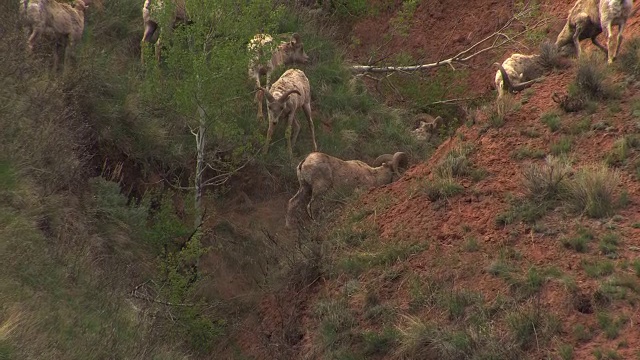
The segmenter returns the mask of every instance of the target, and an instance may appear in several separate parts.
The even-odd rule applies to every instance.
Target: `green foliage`
[[[618,171],[613,171],[603,165],[594,165],[581,168],[576,173],[572,180],[566,184],[566,198],[570,207],[576,212],[583,213],[592,218],[600,218],[606,216],[611,215],[615,208],[616,202],[615,190],[620,181]]]
[[[613,273],[614,269],[614,263],[610,261],[606,260],[596,261],[592,262],[588,261],[583,261],[582,265],[587,275],[593,278],[597,278],[609,275]]]
[[[417,7],[421,1],[419,0],[402,0],[402,7],[396,14],[389,22],[393,29],[395,33],[399,35],[404,37],[408,36],[414,14]]]
[[[620,355],[613,349],[603,349],[599,347],[593,351],[593,354],[596,360],[619,360],[623,359],[621,355]]]
[[[322,300],[317,303],[314,312],[315,317],[320,321],[320,333],[324,345],[330,349],[335,349],[341,346],[344,342],[348,341],[349,330],[355,325],[355,319],[348,305],[345,301],[329,300]]]
[[[463,245],[463,250],[467,252],[477,252],[480,248],[479,242],[478,241],[476,237],[468,237],[465,241]]]
[[[392,328],[385,328],[381,333],[370,331],[364,332],[362,335],[364,348],[362,353],[366,356],[380,356],[389,353],[396,341],[398,334],[396,330]]]
[[[572,93],[583,95],[592,100],[604,99],[612,97],[614,93],[611,87],[606,82],[608,71],[604,61],[602,61],[600,54],[593,52],[580,58],[578,65],[575,82],[574,81],[575,87],[570,89],[570,93]]]
[[[604,332],[608,339],[615,339],[617,338],[622,327],[628,322],[628,318],[624,315],[615,319],[611,314],[604,312],[600,312],[596,314],[597,321],[600,327]]]
[[[636,276],[640,277],[640,259],[636,259],[632,262],[632,266],[636,275]]]
[[[576,236],[568,238],[563,238],[561,241],[564,247],[573,249],[577,252],[584,253],[588,251],[588,244],[594,237],[593,233],[587,228],[579,227]]]
[[[541,150],[537,149],[533,149],[527,146],[523,146],[515,150],[511,153],[511,157],[516,160],[533,159],[541,159],[545,157],[545,152]]]
[[[541,122],[548,126],[551,131],[553,132],[558,131],[561,127],[562,123],[561,120],[560,115],[554,112],[546,112],[540,118]]]
[[[593,335],[593,333],[588,328],[581,324],[576,324],[572,330],[574,338],[578,341],[581,342],[586,342],[592,339]]]
[[[387,244],[377,251],[369,251],[361,253],[350,254],[341,260],[337,265],[338,270],[356,277],[370,268],[383,266],[387,267],[391,266],[397,262],[405,259],[410,256],[418,253],[426,249],[425,244]]]
[[[523,309],[517,310],[507,316],[507,323],[510,329],[512,337],[521,349],[525,350],[550,340],[560,329],[560,322],[549,314],[544,314],[535,309]]]
[[[525,167],[522,172],[524,185],[528,191],[528,197],[540,200],[552,200],[557,198],[561,193],[571,171],[570,165],[566,159],[552,156],[548,156],[543,164],[532,163]]]
[[[556,155],[556,156],[566,154],[570,152],[571,151],[572,143],[572,139],[573,138],[565,136],[560,137],[557,141],[553,141],[551,144],[550,149],[551,154]]]
[[[424,190],[427,196],[431,201],[435,201],[444,198],[448,198],[456,195],[464,191],[464,187],[458,183],[453,176],[447,176],[445,177],[434,177],[432,181],[428,182]]]
[[[569,344],[561,344],[558,349],[558,353],[559,355],[562,360],[572,360],[574,357],[574,347]]]
[[[448,152],[446,156],[437,164],[434,170],[434,174],[436,177],[445,178],[450,176],[457,177],[467,176],[470,175],[473,168],[469,156],[474,150],[473,146],[465,144],[455,148]]]
[[[619,243],[619,236],[614,233],[606,233],[602,238],[599,245],[599,248],[602,254],[610,256],[611,255],[616,255],[617,247]]]
[[[617,63],[622,70],[627,73],[637,78],[640,74],[640,38],[635,37],[625,42],[626,51],[622,52],[620,55]]]

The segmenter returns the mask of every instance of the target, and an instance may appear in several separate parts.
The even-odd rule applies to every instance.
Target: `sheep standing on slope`
[[[290,41],[281,43],[275,50],[265,53],[265,49],[270,49],[273,45],[273,38],[267,34],[258,34],[248,43],[248,50],[251,56],[248,69],[249,77],[254,78],[256,82],[256,89],[261,87],[260,76],[264,75],[266,78],[266,83],[264,87],[268,90],[270,89],[270,74],[278,67],[284,65],[289,65],[297,63],[301,64],[305,64],[310,60],[305,51],[300,37],[297,33],[293,33]],[[263,112],[262,108],[263,100],[263,92],[257,90],[255,100],[258,104],[257,119],[263,119]],[[270,53],[270,58],[264,59]]]
[[[633,0],[578,0],[569,12],[565,26],[558,36],[556,41],[556,45],[564,53],[568,52],[568,47],[573,47],[572,52],[576,52],[579,58],[581,54],[581,48],[579,42],[584,39],[590,38],[593,43],[606,54],[608,54],[608,62],[612,63],[616,56],[619,49],[622,38],[622,33],[627,20],[630,15],[633,4]],[[606,48],[597,41],[597,37],[604,29],[606,29],[608,40],[608,48]],[[614,50],[612,42],[612,25],[618,25],[618,32],[617,45]]]
[[[162,11],[164,7],[163,0],[145,0],[142,11],[144,27],[144,33],[141,42],[141,61],[144,65],[144,49],[146,43],[151,43],[156,32],[159,26],[156,15]],[[189,20],[187,14],[185,0],[172,0],[175,7],[174,13],[170,18],[169,28],[173,29],[180,23],[186,24]],[[161,51],[161,35],[159,35],[155,45],[155,54],[157,61],[160,61]],[[155,3],[152,5],[152,1]]]
[[[611,64],[617,57],[623,37],[623,31],[626,23],[631,13],[633,6],[633,0],[600,0],[600,6],[601,26],[607,37],[608,63]],[[618,25],[618,32],[616,41],[615,50],[612,41],[613,37],[612,28],[614,25]]]
[[[378,159],[386,158],[389,162],[383,162],[377,167],[371,167],[362,161],[356,160],[345,161],[320,152],[313,152],[297,165],[297,175],[300,187],[297,193],[289,200],[286,218],[286,227],[291,229],[295,215],[301,204],[306,203],[307,214],[313,219],[311,211],[311,204],[318,197],[330,189],[336,187],[343,187],[353,189],[363,187],[375,187],[391,183],[400,176],[400,169],[406,169],[408,162],[408,155],[403,152],[397,152],[393,155],[382,155]]]
[[[22,13],[29,32],[28,45],[29,50],[33,51],[37,43],[41,41],[45,38],[51,38],[55,41],[56,49],[54,52],[54,69],[58,69],[59,57],[59,52],[62,51],[65,64],[67,63],[77,43],[81,40],[84,29],[84,20],[85,10],[88,8],[89,0],[76,0],[74,6],[67,4],[59,3],[54,0],[22,0],[20,13]]]
[[[297,110],[302,108],[308,121],[313,143],[313,151],[317,151],[314,127],[311,115],[311,109],[310,105],[311,99],[310,85],[308,79],[302,70],[294,69],[289,69],[272,85],[271,90],[260,88],[259,90],[264,92],[268,102],[269,124],[264,152],[268,152],[269,145],[273,134],[274,129],[278,121],[282,117],[286,117],[287,121],[287,129],[291,131],[290,135],[287,139],[288,152],[290,157],[293,157],[292,149],[296,142],[300,129],[300,125],[295,116]]]

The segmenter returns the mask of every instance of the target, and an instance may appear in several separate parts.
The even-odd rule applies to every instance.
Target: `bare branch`
[[[432,69],[442,66],[449,66],[455,71],[455,64],[462,64],[484,53],[501,47],[507,44],[515,41],[514,39],[531,30],[548,22],[547,18],[540,20],[530,27],[525,27],[525,30],[518,33],[512,36],[507,35],[506,31],[516,20],[521,21],[521,19],[529,15],[532,10],[528,5],[523,10],[515,14],[501,27],[491,34],[473,44],[469,47],[454,55],[448,58],[425,64],[409,66],[386,66],[378,67],[370,65],[357,65],[351,66],[351,71],[358,74],[365,73],[409,72]]]

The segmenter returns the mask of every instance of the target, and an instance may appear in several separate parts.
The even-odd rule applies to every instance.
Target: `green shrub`
[[[609,85],[606,84],[607,72],[606,63],[602,59],[600,55],[595,53],[595,52],[581,57],[578,64],[575,82],[577,92],[584,95],[590,99],[605,99],[612,96],[613,92]]]
[[[620,55],[618,60],[618,64],[620,68],[627,73],[637,78],[640,74],[640,38],[635,37],[630,40],[625,42],[625,47],[626,51],[623,51]]]
[[[553,132],[557,131],[561,128],[561,124],[562,125],[560,116],[557,113],[553,112],[547,112],[542,115],[540,119],[542,123],[543,123],[549,127],[549,129]]]
[[[617,171],[613,171],[604,165],[594,165],[580,168],[571,180],[566,183],[566,199],[570,207],[575,211],[579,213],[584,213],[590,217],[595,218],[599,218],[613,214],[617,203],[615,195],[615,190],[620,181],[619,175]]]
[[[567,181],[568,177],[572,170],[568,160],[552,156],[548,156],[543,164],[533,163],[526,166],[523,170],[524,185],[526,188],[530,197],[536,199],[547,200],[556,199],[561,193]]]
[[[592,232],[585,228],[579,228],[577,236],[569,238],[562,239],[562,244],[567,248],[571,248],[577,252],[584,253],[588,251],[588,243],[593,240],[594,236]]]
[[[564,136],[562,137],[556,141],[552,142],[551,145],[550,150],[551,154],[556,155],[556,156],[569,153],[571,150],[572,144],[572,140],[570,137]]]

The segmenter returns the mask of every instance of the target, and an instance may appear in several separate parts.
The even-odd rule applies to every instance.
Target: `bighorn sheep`
[[[266,76],[266,83],[264,87],[268,90],[270,89],[270,76],[274,69],[282,65],[289,65],[297,63],[301,64],[305,64],[310,60],[306,54],[299,34],[294,33],[289,42],[283,42],[274,50],[269,50],[266,55],[264,50],[273,47],[273,38],[267,34],[258,34],[248,43],[248,50],[251,56],[248,69],[249,77],[254,78],[256,82],[256,89],[261,88],[260,75]],[[258,104],[257,119],[263,119],[263,112],[262,108],[263,102],[263,92],[257,90],[255,100]],[[270,54],[270,58],[266,59],[264,58]]]
[[[88,6],[91,0],[75,0],[75,5],[73,6],[53,0],[21,0],[21,8],[20,12],[23,14],[29,33],[29,37],[27,43],[29,50],[33,51],[36,43],[44,37],[55,39],[56,48],[54,52],[54,68],[57,69],[59,61],[59,51],[62,49],[65,63],[67,62],[72,51],[81,39],[84,29],[84,13]]]
[[[417,128],[411,131],[411,135],[418,141],[426,141],[430,140],[432,136],[438,132],[440,128],[444,125],[444,121],[442,117],[438,116],[434,118],[427,114],[423,114],[419,119],[419,124]]]
[[[557,48],[553,43],[545,42],[541,45],[540,54],[529,55],[517,54],[513,54],[501,64],[495,63],[499,68],[495,76],[495,83],[498,93],[498,99],[503,98],[506,89],[510,93],[520,92],[534,83],[540,81],[545,73],[553,68],[566,65],[561,60]]]
[[[162,0],[149,0],[145,0],[142,11],[144,27],[144,33],[141,42],[141,61],[144,65],[144,53],[145,43],[151,43],[156,32],[159,26],[156,16],[159,13],[163,11],[164,5]],[[185,24],[189,22],[186,9],[185,0],[171,0],[172,4],[175,8],[171,17],[170,16],[169,28],[174,29],[177,25],[181,23]],[[161,49],[161,35],[159,35],[155,45],[155,54],[157,61],[160,61]],[[156,4],[151,4],[152,1]]]
[[[579,57],[581,54],[581,48],[579,42],[584,39],[590,38],[592,43],[608,55],[608,62],[611,63],[615,60],[622,40],[622,33],[627,20],[630,15],[633,4],[633,0],[578,0],[569,12],[565,26],[558,36],[555,45],[565,53],[567,46],[572,46]],[[606,29],[606,33],[608,40],[607,49],[597,41],[597,37],[604,29]],[[618,31],[617,44],[614,52],[612,41],[612,25],[618,25]]]
[[[287,129],[291,129],[290,135],[287,139],[288,152],[290,157],[292,157],[292,149],[297,139],[300,129],[300,125],[295,116],[297,109],[302,108],[308,121],[313,143],[313,151],[317,151],[317,145],[315,137],[314,127],[311,115],[311,97],[309,81],[304,72],[298,69],[289,69],[273,84],[270,91],[261,87],[258,91],[263,91],[267,99],[269,116],[269,124],[264,151],[266,153],[268,149],[273,133],[275,127],[280,117],[287,117]]]
[[[300,187],[297,193],[289,200],[286,218],[286,227],[291,229],[296,212],[302,203],[306,203],[306,210],[309,217],[313,219],[311,205],[314,200],[333,187],[348,188],[375,187],[391,183],[400,176],[400,169],[406,169],[408,162],[408,155],[403,152],[397,152],[393,155],[387,154],[380,157],[387,160],[376,167],[372,167],[359,160],[351,160],[345,161],[320,152],[313,152],[300,162],[297,167],[297,175]]]

